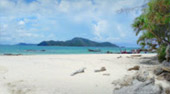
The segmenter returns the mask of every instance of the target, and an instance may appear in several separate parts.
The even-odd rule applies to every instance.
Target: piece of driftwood
[[[139,70],[140,66],[135,66],[133,67],[128,69],[128,71],[135,70]]]
[[[84,73],[84,72],[86,68],[81,68],[83,69],[80,69],[72,73],[71,76],[73,76],[80,73]]]
[[[101,67],[101,69],[97,70],[94,71],[96,72],[101,72],[106,71],[106,68],[105,67]]]

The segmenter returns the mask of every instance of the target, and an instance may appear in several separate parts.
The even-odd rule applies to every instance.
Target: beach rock
[[[159,76],[162,77],[166,80],[169,81],[170,81],[170,73],[165,73],[167,72],[163,73]]]
[[[162,66],[169,67],[170,67],[170,62],[164,61],[162,62]]]
[[[168,88],[166,88],[165,91],[166,94],[170,94],[170,87]]]
[[[149,76],[149,72],[145,71],[141,71],[143,72],[139,72],[136,77],[137,80],[143,82],[144,82],[149,79],[150,79]]]
[[[154,72],[155,75],[161,75],[159,74],[163,73],[163,69],[160,67],[159,67],[155,69]]]
[[[170,73],[168,73],[164,74],[165,81],[166,80],[170,82]]]
[[[162,70],[166,72],[169,72],[170,74],[170,67],[162,67]]]
[[[146,81],[147,77],[143,76],[139,76],[139,74],[136,78],[137,80],[142,82]]]
[[[163,80],[170,81],[170,67],[168,67],[162,66],[164,67],[159,67],[154,70],[154,75],[155,73],[158,77],[158,80]]]
[[[149,79],[151,80],[147,80],[146,82],[141,82],[137,80],[134,80],[132,85],[124,87],[118,90],[114,90],[113,93],[114,94],[161,94],[162,90],[160,87],[160,86],[154,84],[154,80],[153,79]]]
[[[140,68],[140,66],[135,66],[133,67],[128,69],[128,71],[135,70],[139,70]]]
[[[127,75],[122,78],[124,79],[119,79],[115,81],[112,82],[113,86],[114,84],[114,89],[119,89],[123,87],[131,85],[134,79],[134,77],[129,75]]]

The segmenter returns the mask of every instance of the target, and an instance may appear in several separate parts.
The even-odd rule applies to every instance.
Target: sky
[[[38,43],[45,40],[60,40],[62,41],[69,40],[75,37],[81,37],[100,42],[104,42],[107,41],[116,44],[120,46],[137,46],[136,41],[139,38],[135,34],[131,25],[136,17],[138,17],[141,13],[141,9],[134,10],[127,13],[126,12],[120,13],[118,11],[125,8],[132,8],[137,6],[141,6],[146,0],[0,0],[0,44],[14,44],[22,42],[29,43]]]

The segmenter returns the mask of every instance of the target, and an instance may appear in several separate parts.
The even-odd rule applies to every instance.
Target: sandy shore
[[[150,65],[139,63],[143,61],[143,57],[149,57],[156,56],[153,54],[148,54],[142,55],[142,57],[130,58],[129,59],[130,55],[110,54],[92,54],[90,55],[39,55],[17,56],[0,56],[0,94],[112,94],[114,85],[113,87],[112,81],[120,79],[126,75],[131,75],[135,73],[135,71],[127,71],[129,67],[130,68],[136,65],[138,65],[142,67],[149,67]],[[86,68],[84,73],[76,74],[78,75],[71,76],[69,75],[82,68]],[[93,71],[102,67],[106,67],[106,71],[97,73]],[[122,57],[120,58],[116,58],[120,56]]]

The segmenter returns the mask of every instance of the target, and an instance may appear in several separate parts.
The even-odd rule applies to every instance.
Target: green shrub
[[[158,58],[159,62],[161,62],[167,59],[165,57],[166,55],[166,46],[165,45],[161,45],[157,50]]]

